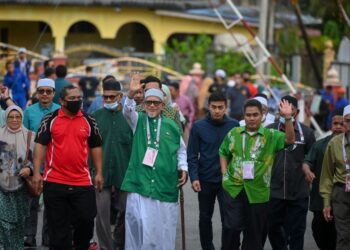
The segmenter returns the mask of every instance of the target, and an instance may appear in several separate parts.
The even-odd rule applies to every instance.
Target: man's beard
[[[159,115],[155,112],[149,112],[147,113],[148,117],[153,118],[157,117]]]

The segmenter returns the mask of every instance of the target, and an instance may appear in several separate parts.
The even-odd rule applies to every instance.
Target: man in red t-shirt
[[[258,93],[258,89],[251,81],[250,83],[251,73],[247,71],[243,73],[243,75],[244,85],[248,88],[250,96],[247,97],[249,98],[254,98]]]
[[[102,139],[95,119],[91,116],[81,111],[82,97],[78,88],[74,86],[70,85],[62,89],[60,97],[61,108],[45,116],[42,121],[35,140],[36,144],[34,155],[34,171],[33,182],[36,189],[38,190],[44,180],[43,190],[45,207],[47,214],[48,225],[49,229],[50,249],[72,249],[72,242],[73,240],[75,249],[88,249],[90,240],[93,236],[94,218],[96,215],[96,204],[95,191],[90,174],[89,167],[87,163],[89,148],[96,170],[95,185],[100,191],[103,185],[102,168]],[[43,163],[46,155],[46,161],[43,178],[40,174],[40,167]],[[72,235],[71,225],[74,229],[74,235]]]

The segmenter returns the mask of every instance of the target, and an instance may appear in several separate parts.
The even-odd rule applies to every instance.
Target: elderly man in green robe
[[[186,148],[182,138],[180,129],[174,121],[162,115],[164,93],[158,89],[149,89],[145,94],[144,105],[146,113],[135,111],[136,104],[133,99],[135,94],[141,89],[143,84],[140,83],[140,76],[137,74],[132,76],[128,96],[126,99],[123,111],[125,117],[134,134],[131,158],[129,164],[122,186],[122,190],[129,192],[127,199],[126,213],[125,218],[125,249],[159,249],[166,250],[175,248],[176,230],[178,211],[178,187],[186,183],[187,176],[187,161]],[[178,180],[178,170],[182,171]]]

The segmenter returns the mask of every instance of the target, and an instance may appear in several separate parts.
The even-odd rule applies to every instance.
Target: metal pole
[[[185,250],[186,250],[186,246],[185,231],[185,223],[184,206],[184,196],[183,189],[184,188],[180,187],[180,200],[181,216],[181,223],[182,239],[182,249]]]
[[[317,81],[317,84],[318,88],[322,88],[323,86],[322,76],[321,75],[317,66],[315,57],[313,52],[311,46],[306,29],[303,23],[301,11],[298,3],[296,2],[297,3],[293,3],[294,12],[295,12],[302,34],[308,54],[313,71],[314,74]]]
[[[268,4],[268,0],[261,0],[260,11],[259,31],[258,36],[263,44],[266,44],[267,38],[267,34],[268,14],[268,10],[269,12]],[[263,74],[264,75],[266,75],[265,69],[265,65],[266,64],[262,63],[258,65],[257,66],[257,71]],[[259,49],[259,58],[262,58],[266,55],[261,47]],[[262,81],[260,79],[257,84],[262,85]]]
[[[262,42],[259,37],[257,37],[255,32],[244,18],[238,9],[232,1],[233,0],[221,0],[215,4],[214,4],[212,0],[208,0],[210,6],[213,8],[219,19],[223,24],[225,28],[229,31],[232,36],[236,41],[237,44],[240,44],[235,37],[234,33],[230,30],[233,26],[241,22],[246,29],[250,34],[260,48],[260,53],[263,52],[262,57],[259,57],[260,61],[255,62],[250,60],[249,55],[245,54],[247,58],[252,64],[253,66],[257,66],[262,63],[266,62],[266,60],[270,62],[271,66],[275,69],[286,84],[293,94],[298,93],[295,87],[288,78],[283,72],[265,46],[265,43]],[[236,15],[237,19],[229,23],[222,17],[220,13],[217,8],[218,6],[226,4],[231,8],[235,15]],[[315,127],[316,131],[321,135],[323,135],[323,131],[321,129],[314,118],[315,117],[311,117],[311,121]],[[264,84],[268,86],[268,83],[263,74],[257,70],[257,72],[261,77]],[[261,1],[267,1],[263,0]]]

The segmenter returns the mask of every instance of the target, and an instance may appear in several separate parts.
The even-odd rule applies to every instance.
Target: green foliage
[[[211,63],[215,65],[215,68],[223,68],[229,75],[237,71],[253,70],[249,63],[245,58],[243,54],[232,51],[220,52],[214,51],[213,39],[208,34],[202,34],[198,36],[188,35],[185,40],[181,41],[174,39],[170,40],[170,45],[165,45],[166,59],[164,64],[181,72],[186,74],[191,69],[194,62],[199,62],[205,70],[208,63],[207,59],[213,61]]]
[[[336,51],[337,50],[341,40],[343,36],[350,36],[349,28],[346,24],[339,8],[337,4],[336,0],[305,0],[300,2],[301,7],[304,14],[310,14],[314,16],[322,19],[323,23],[321,29],[324,33],[322,35],[326,36],[331,39],[333,43]],[[342,4],[347,14],[350,15],[350,0],[343,0]]]
[[[254,72],[254,67],[250,64],[242,53],[238,53],[233,51],[234,50],[230,50],[226,52],[217,52],[215,55],[214,63],[215,63],[216,68],[220,68],[225,70],[228,75],[231,75],[236,72],[242,72],[247,71]]]
[[[325,49],[325,42],[328,40],[330,40],[330,38],[325,36],[321,36],[319,37],[311,37],[310,40],[312,48],[318,53],[323,53],[323,52]]]
[[[213,41],[211,37],[205,34],[202,34],[196,37],[191,35],[187,37],[184,41],[179,41],[176,39],[171,39],[170,46],[166,45],[165,50],[167,56],[167,60],[166,64],[171,67],[176,69],[183,73],[187,73],[189,69],[191,69],[193,63],[198,62],[205,66],[206,64],[206,54],[212,49]]]
[[[332,40],[335,47],[339,47],[338,46],[341,40],[340,25],[336,22],[332,20],[330,20],[325,23],[325,24],[323,32],[324,36],[325,36],[331,39]]]
[[[290,28],[282,31],[278,34],[278,43],[277,43],[279,51],[279,54],[284,57],[289,57],[293,55],[294,54],[299,53],[302,48],[304,47],[304,43],[302,39],[298,36],[297,30],[295,29]]]

